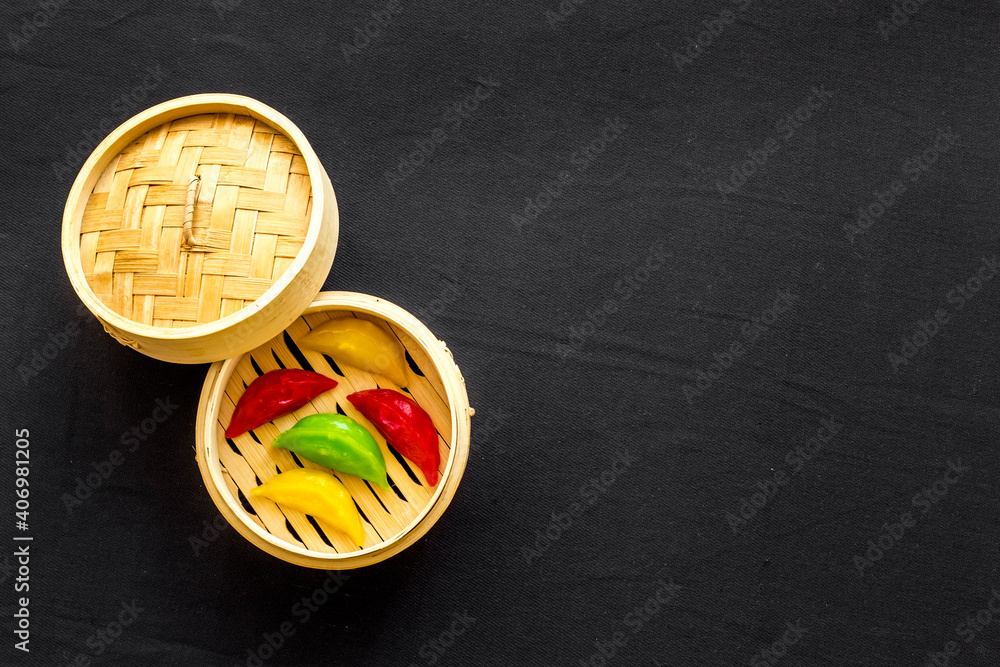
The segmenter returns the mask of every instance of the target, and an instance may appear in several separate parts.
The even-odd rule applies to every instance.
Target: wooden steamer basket
[[[69,277],[80,298],[116,340],[151,357],[177,363],[207,363],[244,353],[283,331],[311,302],[329,273],[337,246],[339,217],[332,183],[303,135],[284,115],[252,99],[235,95],[205,94],[171,100],[140,113],[112,132],[87,159],[70,191],[63,218],[62,249]]]
[[[351,569],[377,563],[405,549],[425,534],[446,509],[457,489],[469,455],[471,416],[464,380],[446,345],[410,314],[399,307],[373,296],[344,292],[323,292],[286,331],[249,353],[213,364],[207,376],[199,406],[196,430],[197,460],[206,486],[224,517],[246,538],[265,551],[291,563],[322,569]],[[438,431],[441,458],[440,481],[431,488],[418,468],[389,449],[384,439],[346,399],[348,393],[377,387],[402,390],[383,376],[336,364],[331,358],[296,345],[311,329],[335,316],[372,320],[401,342],[408,356],[406,392],[426,410]],[[365,426],[377,441],[386,461],[391,490],[386,491],[357,477],[332,471],[269,445],[279,433],[292,427],[299,419],[318,412],[343,413]],[[366,541],[360,551],[343,535],[323,528],[311,518],[248,492],[277,474],[302,466],[332,472],[346,485],[362,515]],[[259,375],[280,368],[306,368],[336,379],[339,384],[299,410],[230,440],[224,436],[235,406],[247,385]]]
[[[180,363],[212,363],[203,389],[196,428],[197,461],[209,493],[223,516],[256,546],[291,563],[326,569],[350,569],[382,561],[417,541],[436,522],[454,496],[468,459],[471,414],[463,378],[445,344],[409,313],[376,297],[340,292],[318,293],[329,273],[337,246],[339,218],[332,183],[302,133],[284,115],[248,97],[210,93],[175,99],[143,111],[115,130],[94,150],[72,186],[63,216],[62,249],[70,281],[83,302],[117,341],[159,360]],[[293,467],[320,467],[268,443],[302,417],[319,411],[344,413],[366,426],[382,449],[392,486],[388,493],[353,476],[338,474],[364,517],[365,542],[361,551],[338,533],[325,531],[314,519],[250,494],[248,490]],[[438,431],[441,463],[439,484],[430,488],[420,471],[388,447],[382,437],[345,398],[350,392],[377,387],[404,390],[427,411]],[[409,363],[407,388],[396,387],[386,378],[347,367],[296,345],[301,336],[333,314],[371,319],[402,341]],[[256,375],[282,367],[313,369],[337,380],[339,386],[293,413],[229,441],[223,436],[236,402]]]

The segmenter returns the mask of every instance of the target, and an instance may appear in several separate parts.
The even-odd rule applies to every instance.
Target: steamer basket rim
[[[197,452],[203,475],[207,471],[216,493],[223,498],[231,514],[235,515],[241,525],[233,526],[253,543],[242,529],[247,529],[272,547],[295,556],[329,564],[342,562],[349,567],[361,566],[352,563],[377,558],[384,552],[391,550],[422,524],[436,506],[443,502],[442,513],[450,502],[464,473],[469,453],[469,443],[471,410],[460,370],[442,346],[442,342],[421,322],[403,308],[381,298],[354,292],[322,291],[302,314],[339,308],[361,311],[387,320],[401,327],[427,351],[445,387],[450,409],[452,440],[448,463],[432,496],[414,519],[395,535],[366,549],[342,553],[324,553],[293,545],[264,530],[249,518],[237,499],[233,498],[223,478],[217,448],[215,423],[208,420],[209,414],[217,414],[216,388],[221,386],[223,390],[242,355],[214,363],[209,370],[199,406],[197,442]],[[282,555],[269,552],[286,560]]]
[[[96,147],[80,169],[68,195],[62,222],[62,245],[64,264],[74,289],[91,312],[105,323],[125,333],[165,340],[195,339],[242,324],[286,289],[298,275],[316,246],[325,206],[337,207],[335,196],[330,203],[326,201],[324,189],[325,170],[305,136],[292,121],[279,111],[250,97],[226,93],[202,93],[171,99],[149,108],[128,119],[114,130]],[[166,328],[138,323],[113,311],[98,298],[85,279],[80,254],[80,226],[88,192],[109,162],[132,140],[160,124],[189,116],[220,111],[220,107],[229,112],[250,116],[267,123],[283,133],[299,148],[308,168],[313,206],[305,241],[289,268],[260,297],[237,312],[222,318],[188,327]]]

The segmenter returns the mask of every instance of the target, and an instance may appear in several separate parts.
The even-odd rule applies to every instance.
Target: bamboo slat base
[[[213,365],[208,374],[198,414],[198,463],[210,493],[224,515],[250,542],[289,562],[325,569],[348,569],[381,561],[406,547],[427,531],[453,498],[468,457],[471,411],[462,377],[446,347],[412,316],[391,304],[364,294],[325,292],[284,333],[247,354]],[[365,542],[361,551],[339,532],[325,529],[309,517],[248,493],[275,475],[300,466],[328,470],[269,444],[303,417],[320,412],[344,413],[368,428],[380,446],[386,461],[391,490],[385,491],[354,476],[334,472],[350,491],[363,517]],[[438,431],[441,463],[439,484],[430,488],[420,470],[388,447],[375,428],[345,399],[352,392],[379,387],[407,392],[428,412]],[[389,379],[347,366],[340,366],[324,355],[298,347],[298,341],[315,327],[333,317],[360,317],[377,323],[402,342],[411,363],[406,388],[395,386]],[[338,386],[299,410],[228,441],[224,436],[235,406],[247,385],[261,374],[280,368],[306,368],[338,380]]]

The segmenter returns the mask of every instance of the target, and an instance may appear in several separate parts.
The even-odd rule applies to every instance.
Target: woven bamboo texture
[[[229,113],[209,113],[181,118],[163,124],[137,137],[105,168],[87,199],[80,230],[80,255],[85,279],[97,298],[114,312],[137,323],[178,329],[211,322],[235,313],[258,298],[287,270],[304,244],[312,210],[312,195],[309,175],[302,153],[288,137],[254,117]],[[193,224],[196,245],[190,249],[181,243],[188,184],[199,176]]]
[[[301,467],[325,470],[337,476],[350,492],[362,516],[365,533],[364,551],[369,553],[400,538],[437,502],[439,514],[449,502],[464,469],[468,446],[468,410],[463,380],[445,347],[436,338],[430,351],[402,326],[362,311],[331,307],[301,316],[281,335],[236,360],[230,376],[213,383],[211,370],[199,410],[199,422],[205,421],[211,447],[199,442],[199,464],[211,492],[216,479],[222,479],[228,498],[214,490],[213,496],[226,517],[240,529],[239,521],[249,521],[284,545],[327,560],[299,559],[241,530],[251,541],[285,559],[316,567],[356,567],[383,559],[387,554],[351,558],[359,549],[337,531],[325,530],[312,518],[250,494],[250,490],[282,472]],[[333,471],[269,445],[279,433],[292,427],[300,419],[319,412],[347,414],[368,429],[378,443],[386,461],[391,490],[386,491],[354,476]],[[438,432],[441,478],[437,486],[429,487],[421,471],[387,445],[379,432],[346,400],[349,393],[377,387],[390,388],[408,394],[428,412]],[[348,366],[338,366],[332,358],[298,346],[298,342],[314,328],[333,317],[360,317],[375,323],[400,341],[407,353],[409,365],[407,387],[398,387],[388,379]],[[296,411],[228,441],[223,434],[245,389],[258,375],[281,368],[305,368],[338,380],[338,386]],[[453,387],[461,385],[460,434],[452,431],[456,406],[449,401],[446,383],[438,369],[442,367]],[[451,451],[458,445],[463,453],[457,462]],[[214,479],[209,471],[213,468],[222,473]],[[338,555],[344,559],[330,563]]]

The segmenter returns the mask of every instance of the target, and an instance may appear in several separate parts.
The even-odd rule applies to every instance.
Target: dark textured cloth
[[[617,3],[571,0],[530,3],[269,3],[257,0],[150,3],[18,0],[0,9],[0,139],[3,359],[0,567],[4,627],[15,627],[18,597],[29,597],[30,654],[17,651],[13,631],[3,632],[2,665],[997,665],[1000,659],[997,483],[997,323],[998,23],[997,4],[931,0],[782,3],[760,0]],[[210,528],[217,516],[192,453],[197,405],[207,366],[168,365],[121,347],[78,304],[59,254],[61,215],[70,185],[94,143],[128,117],[157,102],[198,92],[234,92],[258,99],[288,115],[308,138],[332,179],[341,211],[340,244],[325,288],[376,294],[418,315],[454,351],[476,410],[468,468],[452,505],[421,542],[382,564],[336,576],[283,563],[255,548],[230,528]],[[15,528],[15,431],[30,431],[30,529]],[[30,592],[16,592],[15,535],[30,535]],[[89,474],[98,487],[70,502]]]

